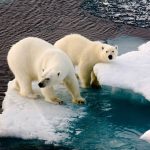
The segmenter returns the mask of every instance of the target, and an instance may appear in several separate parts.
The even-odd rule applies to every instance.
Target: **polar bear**
[[[63,52],[49,43],[39,38],[33,37],[28,37],[26,38],[21,40],[12,46],[8,53],[7,59],[9,67],[13,73],[15,77],[14,81],[13,79],[15,89],[19,91],[20,95],[30,98],[37,98],[37,94],[34,93],[32,89],[32,81],[36,81],[36,79],[39,83],[38,84],[41,89],[42,95],[44,96],[45,100],[54,104],[61,104],[64,102],[63,101],[56,97],[53,87],[54,85],[63,81],[63,82],[72,96],[72,102],[80,104],[85,102],[84,98],[81,97],[80,94],[78,82],[76,78],[74,68],[71,61],[67,55]]]
[[[71,35],[67,35],[61,39],[55,42],[54,46],[63,50],[71,59],[74,65],[74,66],[78,66],[79,72],[79,74],[78,75],[81,82],[81,87],[86,88],[90,87],[91,85],[93,88],[97,88],[99,87],[99,83],[93,71],[93,67],[96,63],[105,62],[109,62],[114,59],[118,54],[118,50],[117,46],[113,46],[99,42],[100,41],[92,41],[83,36],[82,36],[79,34],[69,34]]]

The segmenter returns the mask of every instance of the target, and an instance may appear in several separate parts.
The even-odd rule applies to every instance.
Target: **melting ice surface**
[[[3,112],[0,116],[0,136],[3,137],[19,137],[25,139],[37,139],[44,140],[50,143],[58,142],[56,143],[58,143],[63,141],[64,139],[69,138],[69,134],[71,131],[70,126],[71,122],[72,122],[84,116],[84,112],[81,107],[74,108],[72,103],[68,101],[66,101],[67,105],[54,105],[44,101],[43,99],[44,98],[35,100],[22,97],[15,91],[11,88],[11,81],[8,86],[8,89],[5,98],[3,102]],[[36,89],[36,84],[33,84],[34,88]],[[59,88],[60,92],[62,90],[60,86]],[[68,100],[71,99],[68,95]],[[63,97],[63,95],[60,96]]]

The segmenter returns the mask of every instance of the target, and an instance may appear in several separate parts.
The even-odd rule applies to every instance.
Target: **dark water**
[[[149,10],[150,6],[150,1],[148,0],[114,0],[84,0],[81,6],[82,8],[91,14],[102,18],[108,19],[114,22],[122,24],[126,24],[136,26],[145,28],[149,28],[150,26],[150,20],[149,16],[150,14]]]

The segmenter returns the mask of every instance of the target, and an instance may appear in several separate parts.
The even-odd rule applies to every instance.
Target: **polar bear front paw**
[[[39,99],[40,97],[40,95],[33,93],[34,94],[29,94],[27,97],[31,99]]]
[[[81,98],[73,99],[72,101],[73,103],[80,104],[85,104],[86,102],[86,100],[80,97]]]
[[[24,97],[26,97],[30,99],[36,99],[40,98],[40,95],[39,95],[35,93],[25,94],[27,93],[20,92],[20,95]]]
[[[56,97],[49,100],[45,100],[53,104],[58,105],[58,104],[61,105],[64,103],[63,101]]]

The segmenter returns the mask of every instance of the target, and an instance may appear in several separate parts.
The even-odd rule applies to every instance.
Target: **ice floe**
[[[8,87],[8,89],[2,105],[3,109],[2,115],[1,113],[0,116],[0,137],[17,137],[25,139],[38,139],[47,141],[49,143],[58,143],[64,141],[64,140],[69,138],[69,134],[72,132],[70,126],[74,123],[80,118],[84,116],[85,114],[84,108],[81,106],[77,106],[71,103],[70,99],[72,98],[67,95],[66,97],[66,92],[64,88],[62,88],[62,86],[57,87],[59,92],[63,98],[62,98],[66,103],[66,105],[54,105],[44,101],[44,98],[39,99],[35,100],[24,98],[26,97],[21,97],[18,93],[11,88],[11,82],[9,82]],[[33,86],[35,90],[39,90],[38,89],[35,83]]]

